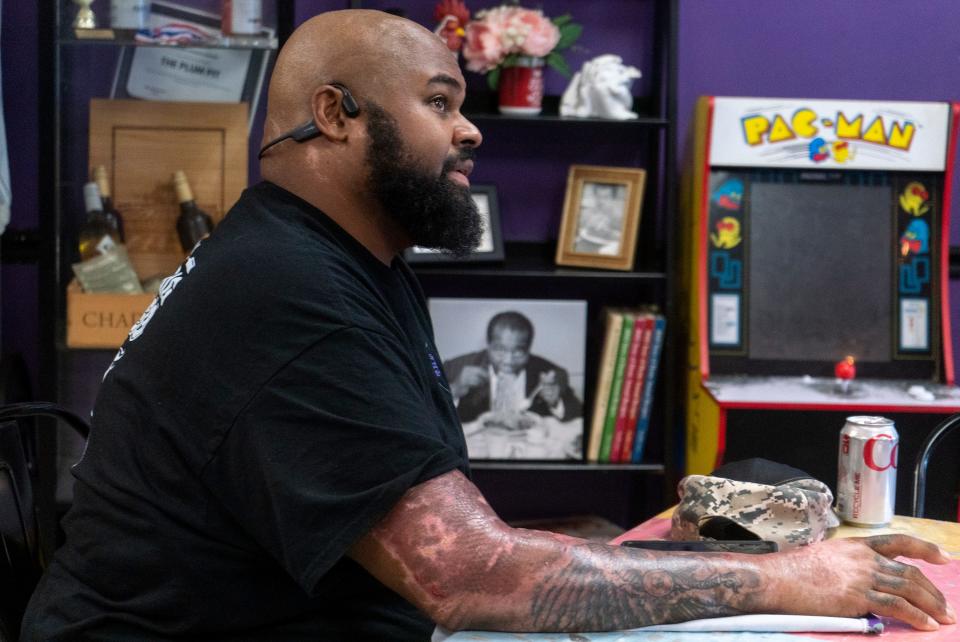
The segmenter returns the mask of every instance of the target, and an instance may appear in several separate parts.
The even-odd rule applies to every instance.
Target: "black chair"
[[[53,417],[66,423],[85,439],[89,436],[89,428],[86,422],[74,413],[50,403],[27,402],[0,405],[0,642],[7,639],[17,639],[22,614],[43,570],[43,566],[32,487],[36,468],[28,458],[24,445],[32,440],[33,419],[37,417]]]
[[[914,489],[912,505],[912,516],[917,517],[924,517],[924,509],[928,463],[933,450],[946,436],[960,425],[960,413],[949,417],[940,423],[928,436],[924,442],[918,454],[914,472]]]

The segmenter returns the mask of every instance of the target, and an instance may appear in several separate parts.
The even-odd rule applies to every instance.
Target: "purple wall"
[[[737,0],[733,2],[681,2],[679,36],[678,136],[681,150],[689,129],[696,99],[701,95],[910,100],[960,100],[960,39],[956,28],[960,23],[960,5],[954,0],[887,0],[881,3],[870,0],[807,0],[801,4],[786,0]],[[954,356],[960,349],[960,282],[951,282]],[[951,245],[960,245],[960,176],[954,176]]]
[[[36,65],[38,46],[37,3],[7,0],[2,5],[2,56],[3,105],[12,185],[12,206],[10,227],[35,228],[39,220],[37,193],[39,182],[37,174],[39,137],[37,120],[39,79]],[[38,362],[38,300],[37,295],[38,269],[32,265],[7,265],[0,270],[0,334],[3,352],[21,352],[26,359],[36,388],[36,366]]]

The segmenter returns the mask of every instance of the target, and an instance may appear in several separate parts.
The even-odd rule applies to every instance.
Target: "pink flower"
[[[500,6],[478,12],[466,26],[463,54],[467,62],[467,69],[481,73],[487,72],[499,66],[508,55],[516,54],[541,58],[545,57],[552,52],[557,45],[561,36],[559,28],[539,10],[532,10],[514,6]]]
[[[539,11],[519,9],[510,18],[510,25],[522,34],[518,53],[536,57],[545,57],[555,48],[560,39],[560,31],[554,24]]]
[[[501,42],[501,29],[498,23],[474,20],[467,24],[465,32],[465,39],[463,45],[463,54],[467,62],[467,69],[475,72],[484,73],[491,70],[501,63],[506,54],[503,49]]]

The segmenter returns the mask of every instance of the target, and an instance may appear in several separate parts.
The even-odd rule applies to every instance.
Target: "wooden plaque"
[[[248,152],[247,103],[204,103],[93,99],[90,106],[89,149],[90,168],[103,164],[109,172],[114,203],[123,216],[128,253],[141,280],[171,274],[185,257],[177,237],[175,225],[179,210],[171,179],[175,170],[183,170],[189,179],[198,205],[217,222],[236,201],[247,184]]]

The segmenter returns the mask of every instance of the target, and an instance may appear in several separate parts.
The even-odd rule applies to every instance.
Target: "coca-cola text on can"
[[[849,524],[865,527],[876,527],[888,524],[893,519],[895,501],[897,460],[899,440],[893,421],[887,418],[870,416],[853,416],[848,418],[840,433],[838,464],[837,505],[838,516]]]

